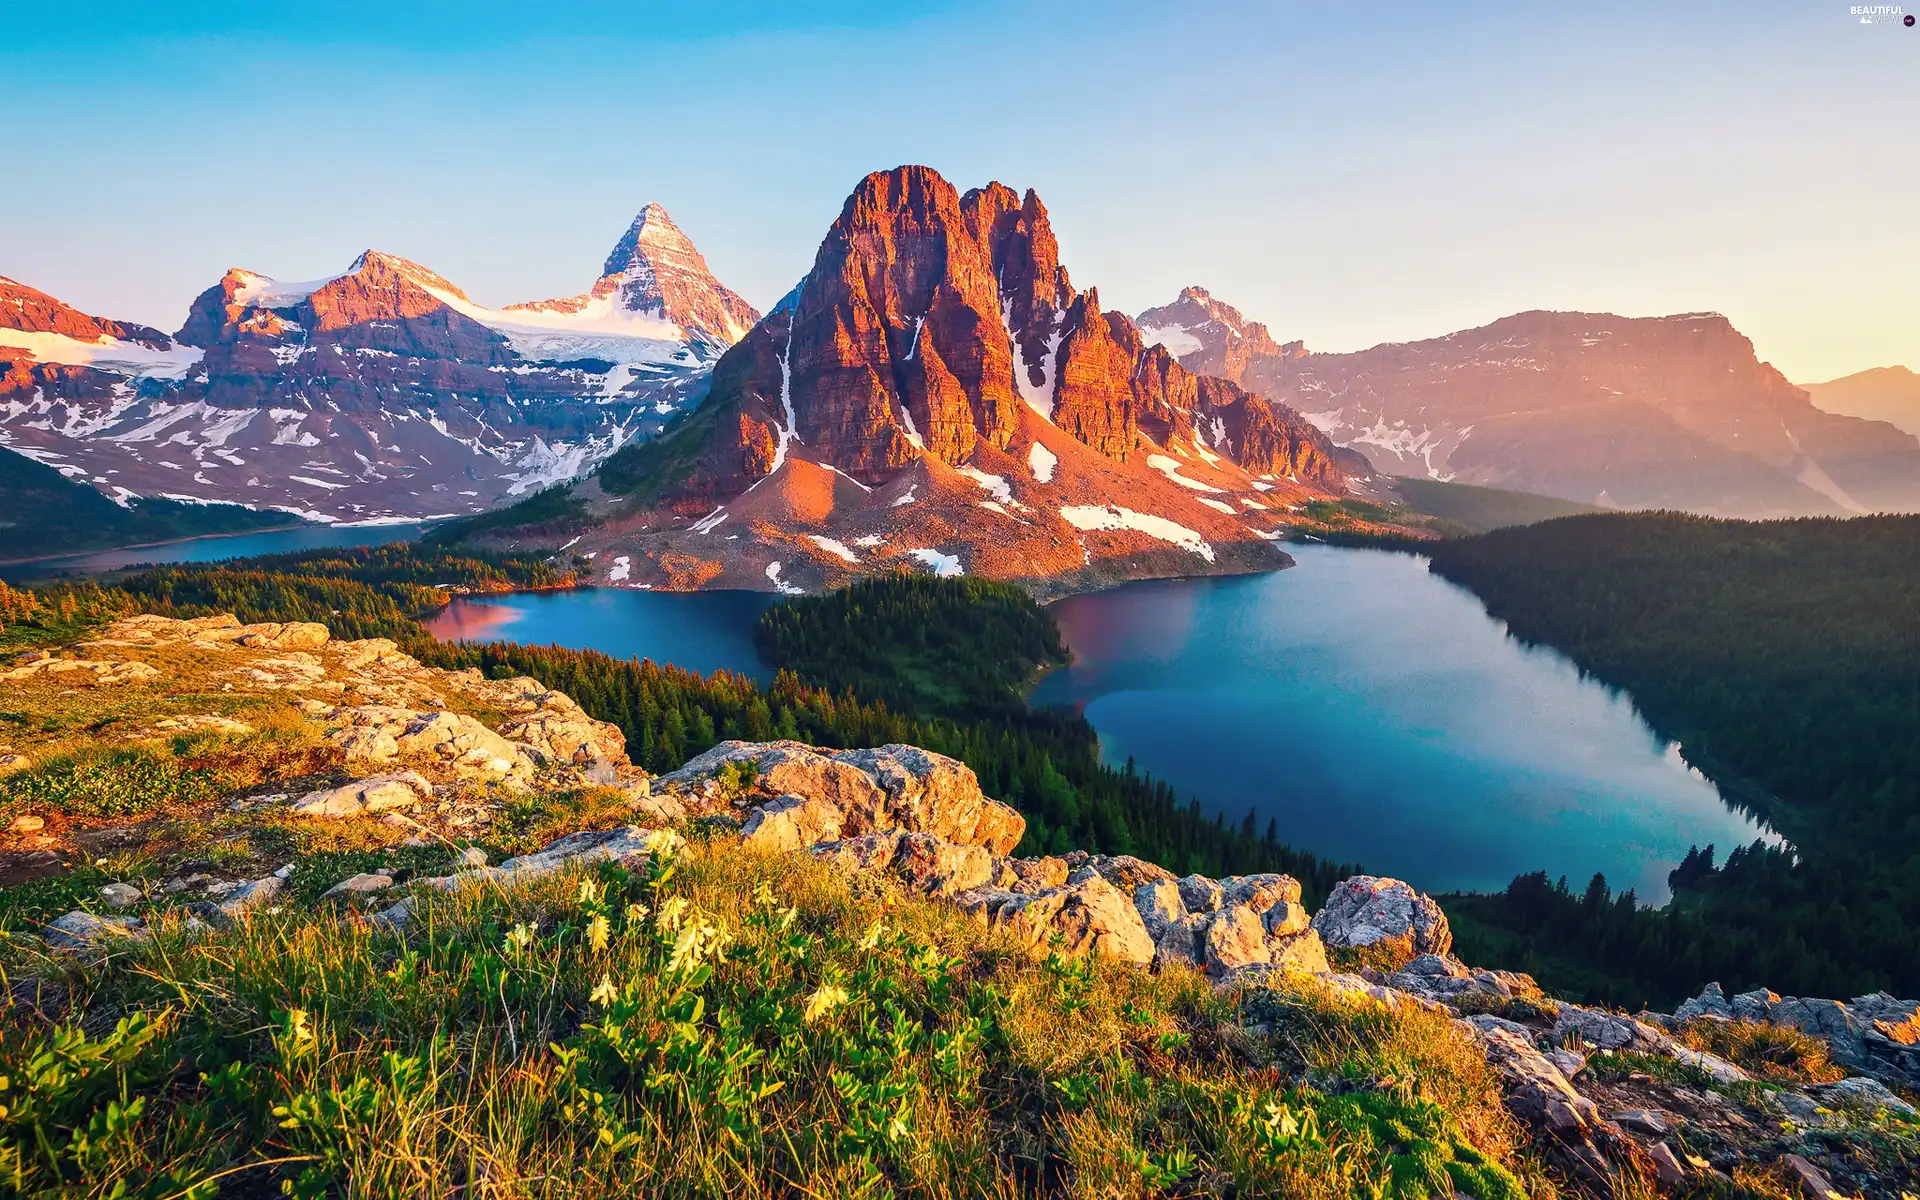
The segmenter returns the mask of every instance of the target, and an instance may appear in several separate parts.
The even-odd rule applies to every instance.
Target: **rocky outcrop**
[[[1899,999],[1885,993],[1873,993],[1844,1002],[1832,999],[1784,997],[1763,988],[1726,999],[1718,983],[1709,983],[1698,997],[1685,1002],[1665,1021],[1676,1026],[1698,1018],[1755,1022],[1796,1029],[1824,1041],[1834,1063],[1883,1081],[1920,1089],[1920,1001]]]
[[[900,830],[930,834],[954,843],[983,846],[997,854],[1007,854],[1024,834],[1025,821],[1013,808],[983,796],[973,771],[962,763],[910,746],[890,745],[868,750],[828,751],[795,742],[752,743],[729,740],[652,782],[653,796],[682,796],[692,811],[730,809],[739,814],[747,840],[773,848],[798,849],[821,842]]]

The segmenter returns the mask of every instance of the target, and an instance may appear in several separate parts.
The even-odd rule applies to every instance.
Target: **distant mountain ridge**
[[[1059,581],[1280,566],[1286,510],[1343,490],[1349,470],[1368,468],[1291,409],[1182,367],[1168,351],[1148,345],[1128,317],[1102,309],[1097,291],[1073,286],[1040,198],[995,183],[963,194],[931,168],[910,166],[868,175],[849,196],[805,279],[716,364],[708,402],[659,441],[622,450],[567,499],[530,506],[517,533],[507,512],[489,536],[522,546],[543,539],[596,555],[602,582],[631,586],[819,588],[858,574],[913,563],[945,573]],[[567,503],[586,521],[534,529]]]
[[[1904,366],[1891,366],[1866,370],[1828,382],[1801,385],[1810,395],[1815,405],[1828,412],[1891,424],[1907,433],[1920,436],[1920,375]]]
[[[1200,289],[1191,287],[1172,303],[1140,314],[1143,337],[1176,351],[1189,369],[1210,370],[1299,410],[1340,444],[1361,451],[1382,471],[1527,491],[1608,507],[1680,509],[1725,516],[1839,515],[1920,508],[1920,442],[1891,426],[1826,413],[1753,352],[1752,344],[1719,314],[1698,313],[1652,318],[1536,311],[1442,337],[1339,354],[1309,353],[1298,341],[1279,346],[1264,329]]]
[[[194,300],[177,335],[89,316],[25,285],[0,280],[0,442],[115,496],[169,496],[280,508],[320,520],[403,520],[477,512],[584,471],[634,437],[649,436],[702,393],[712,364],[758,314],[713,277],[698,252],[659,205],[649,205],[623,236],[589,293],[566,300],[492,309],[476,304],[457,285],[418,263],[370,248],[337,276],[302,283],[235,268]]]

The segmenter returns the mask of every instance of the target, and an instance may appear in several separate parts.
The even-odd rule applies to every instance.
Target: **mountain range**
[[[1296,409],[1340,444],[1361,451],[1382,472],[1534,492],[1607,507],[1681,509],[1713,515],[1752,517],[1835,515],[1920,509],[1920,440],[1890,424],[1824,411],[1770,365],[1758,360],[1750,342],[1719,314],[1695,313],[1655,318],[1535,311],[1438,338],[1331,354],[1309,352],[1298,340],[1279,344],[1263,326],[1196,286],[1168,304],[1141,312],[1136,322],[1146,340],[1169,349],[1190,370],[1226,378]]]
[[[1136,575],[1202,573],[1283,565],[1287,513],[1314,498],[1341,494],[1351,473],[1368,467],[1295,412],[1228,381],[1191,372],[1070,278],[1040,197],[995,183],[962,193],[932,169],[914,166],[868,175],[850,195],[804,279],[715,365],[708,400],[663,438],[627,447],[563,497],[548,496],[470,531],[503,545],[560,544],[596,559],[601,582],[649,587],[752,586],[810,590],[895,563],[1070,586]]]
[[[751,306],[712,277],[699,253],[659,205],[649,205],[622,236],[591,288],[576,296],[493,309],[476,304],[454,284],[417,263],[371,249],[331,278],[294,283],[235,268],[197,297],[177,333],[93,317],[21,283],[0,277],[0,442],[120,500],[140,496],[235,502],[339,521],[419,519],[481,511],[584,470],[631,438],[648,436],[702,394],[711,364],[759,318]]]
[[[996,183],[962,193],[928,167],[902,167],[863,179],[822,241],[810,271],[765,318],[719,280],[661,206],[647,205],[582,293],[490,309],[421,264],[369,249],[336,276],[298,283],[234,268],[194,300],[177,332],[89,315],[27,285],[0,277],[0,443],[117,502],[210,501],[348,523],[468,517],[451,535],[513,545],[567,545],[599,558],[602,580],[636,586],[816,587],[904,559],[941,571],[1092,584],[1135,575],[1247,569],[1279,563],[1289,514],[1316,500],[1405,495],[1367,481],[1377,473],[1495,487],[1593,505],[1763,517],[1920,509],[1920,385],[1901,367],[1798,388],[1763,361],[1725,318],[1709,312],[1652,318],[1532,311],[1443,337],[1330,355],[1284,340],[1198,286],[1131,319],[1072,282],[1041,199]]]

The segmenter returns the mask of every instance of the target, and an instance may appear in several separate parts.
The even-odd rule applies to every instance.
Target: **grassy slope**
[[[1597,507],[1549,496],[1411,477],[1399,477],[1392,480],[1392,486],[1410,507],[1480,534],[1501,527],[1531,524],[1560,517],[1601,512]]]
[[[27,1013],[0,1028],[0,1074],[8,1078],[0,1158],[22,1193],[170,1195],[217,1174],[247,1194],[451,1197],[477,1193],[566,1197],[764,1195],[963,1197],[1189,1195],[1520,1197],[1529,1168],[1486,1062],[1444,1015],[1339,1001],[1308,980],[1220,995],[1190,971],[1149,974],[1106,960],[1033,959],[949,907],[847,883],[820,865],[695,843],[668,870],[603,867],[507,893],[481,887],[427,901],[408,935],[307,914],[260,917],[239,930],[194,937],[167,923],[154,945],[126,947],[98,966],[19,947],[6,953],[9,977],[69,1011],[115,1015],[79,1029]],[[1240,1023],[1272,1021],[1277,1037],[1247,1036]]]
[[[244,532],[302,525],[301,519],[280,511],[259,511],[235,505],[199,505],[154,498],[134,500],[131,508],[122,508],[88,485],[68,480],[56,470],[10,450],[0,450],[0,559],[25,558],[215,534]]]

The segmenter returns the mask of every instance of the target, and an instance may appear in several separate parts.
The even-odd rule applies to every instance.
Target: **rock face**
[[[0,279],[0,439],[114,494],[169,494],[294,510],[332,520],[471,513],[580,474],[628,440],[647,437],[702,394],[712,363],[758,319],[746,302],[714,280],[698,252],[658,205],[650,205],[620,240],[591,291],[578,297],[495,310],[475,303],[452,283],[417,263],[370,249],[332,279],[294,283],[235,268],[194,300],[177,335],[89,316],[22,285]]]
[[[1833,1062],[1872,1077],[1920,1089],[1920,1001],[1899,999],[1885,993],[1873,993],[1844,1002],[1832,999],[1783,997],[1763,988],[1727,999],[1717,983],[1711,983],[1696,998],[1683,1003],[1667,1021],[1677,1025],[1700,1017],[1755,1022],[1797,1029],[1825,1041]]]
[[[1102,569],[1165,574],[1281,565],[1269,543],[1288,501],[1341,492],[1351,460],[1300,415],[1227,381],[1193,374],[1068,276],[1043,202],[997,183],[962,193],[930,168],[910,166],[868,175],[849,196],[804,279],[716,365],[709,403],[664,443],[615,456],[578,495],[609,506],[576,547],[595,551],[614,584],[687,587],[690,562],[711,564],[696,585],[802,589],[893,564],[1025,579]]]
[[[1308,353],[1300,343],[1276,344],[1265,329],[1197,288],[1187,288],[1173,303],[1140,313],[1142,335],[1173,352],[1189,370],[1221,377],[1297,409],[1342,445],[1362,452],[1383,472],[1495,486],[1626,508],[1676,508],[1722,516],[1767,517],[1920,510],[1920,445],[1910,431],[1826,411],[1757,356],[1751,343],[1719,314],[1699,313],[1653,318],[1558,312],[1526,312],[1449,336],[1341,354]]]

